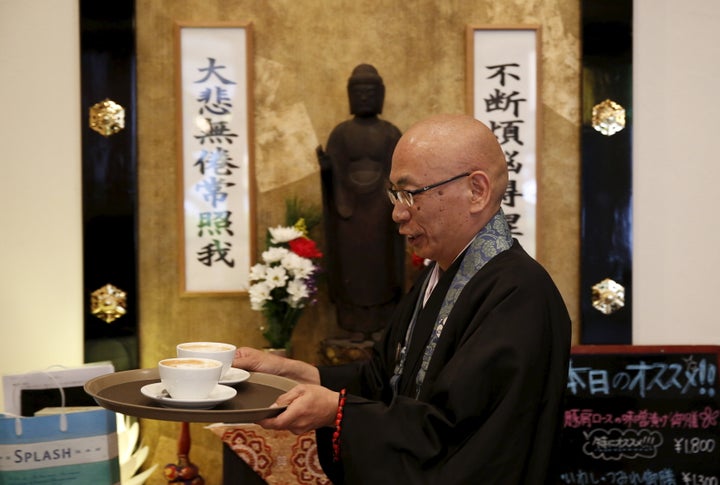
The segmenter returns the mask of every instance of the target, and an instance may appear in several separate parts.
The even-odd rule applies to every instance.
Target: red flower
[[[419,256],[414,253],[412,253],[411,258],[411,263],[414,267],[419,268],[421,268],[425,266],[425,258],[423,258]]]
[[[323,255],[318,249],[315,242],[308,238],[304,237],[300,237],[290,241],[288,243],[291,251],[298,255],[302,257],[309,258],[321,258]]]

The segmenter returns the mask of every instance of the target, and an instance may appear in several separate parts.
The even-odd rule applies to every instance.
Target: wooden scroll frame
[[[533,25],[511,26],[485,25],[467,27],[467,67],[466,106],[467,112],[490,127],[496,135],[502,146],[508,163],[509,183],[503,202],[503,208],[512,232],[530,255],[536,255],[537,173],[537,158],[540,151],[540,122],[538,97],[540,90],[540,26]]]
[[[255,252],[255,183],[253,155],[252,23],[233,23],[201,24],[175,23],[176,60],[178,197],[180,281],[182,294],[186,296],[242,294],[248,291],[248,274]]]

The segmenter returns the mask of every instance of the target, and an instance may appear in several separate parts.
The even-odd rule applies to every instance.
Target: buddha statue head
[[[361,117],[368,117],[375,116],[381,113],[384,101],[385,88],[382,79],[375,68],[371,65],[367,64],[360,64],[354,68],[348,82],[348,93],[350,104],[350,110],[351,114]]]

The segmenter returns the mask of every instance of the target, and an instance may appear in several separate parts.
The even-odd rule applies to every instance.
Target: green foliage
[[[301,201],[296,197],[286,199],[286,209],[285,226],[293,226],[300,218],[304,219],[306,228],[309,232],[321,222],[322,218],[322,211],[319,206]]]

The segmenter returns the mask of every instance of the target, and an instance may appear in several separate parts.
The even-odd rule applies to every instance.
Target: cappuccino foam
[[[217,367],[219,364],[197,359],[184,359],[180,360],[172,360],[162,361],[162,364],[169,367],[178,368],[210,368]]]
[[[181,349],[190,351],[201,352],[219,352],[232,350],[232,347],[228,345],[212,344],[186,344],[180,346]]]

